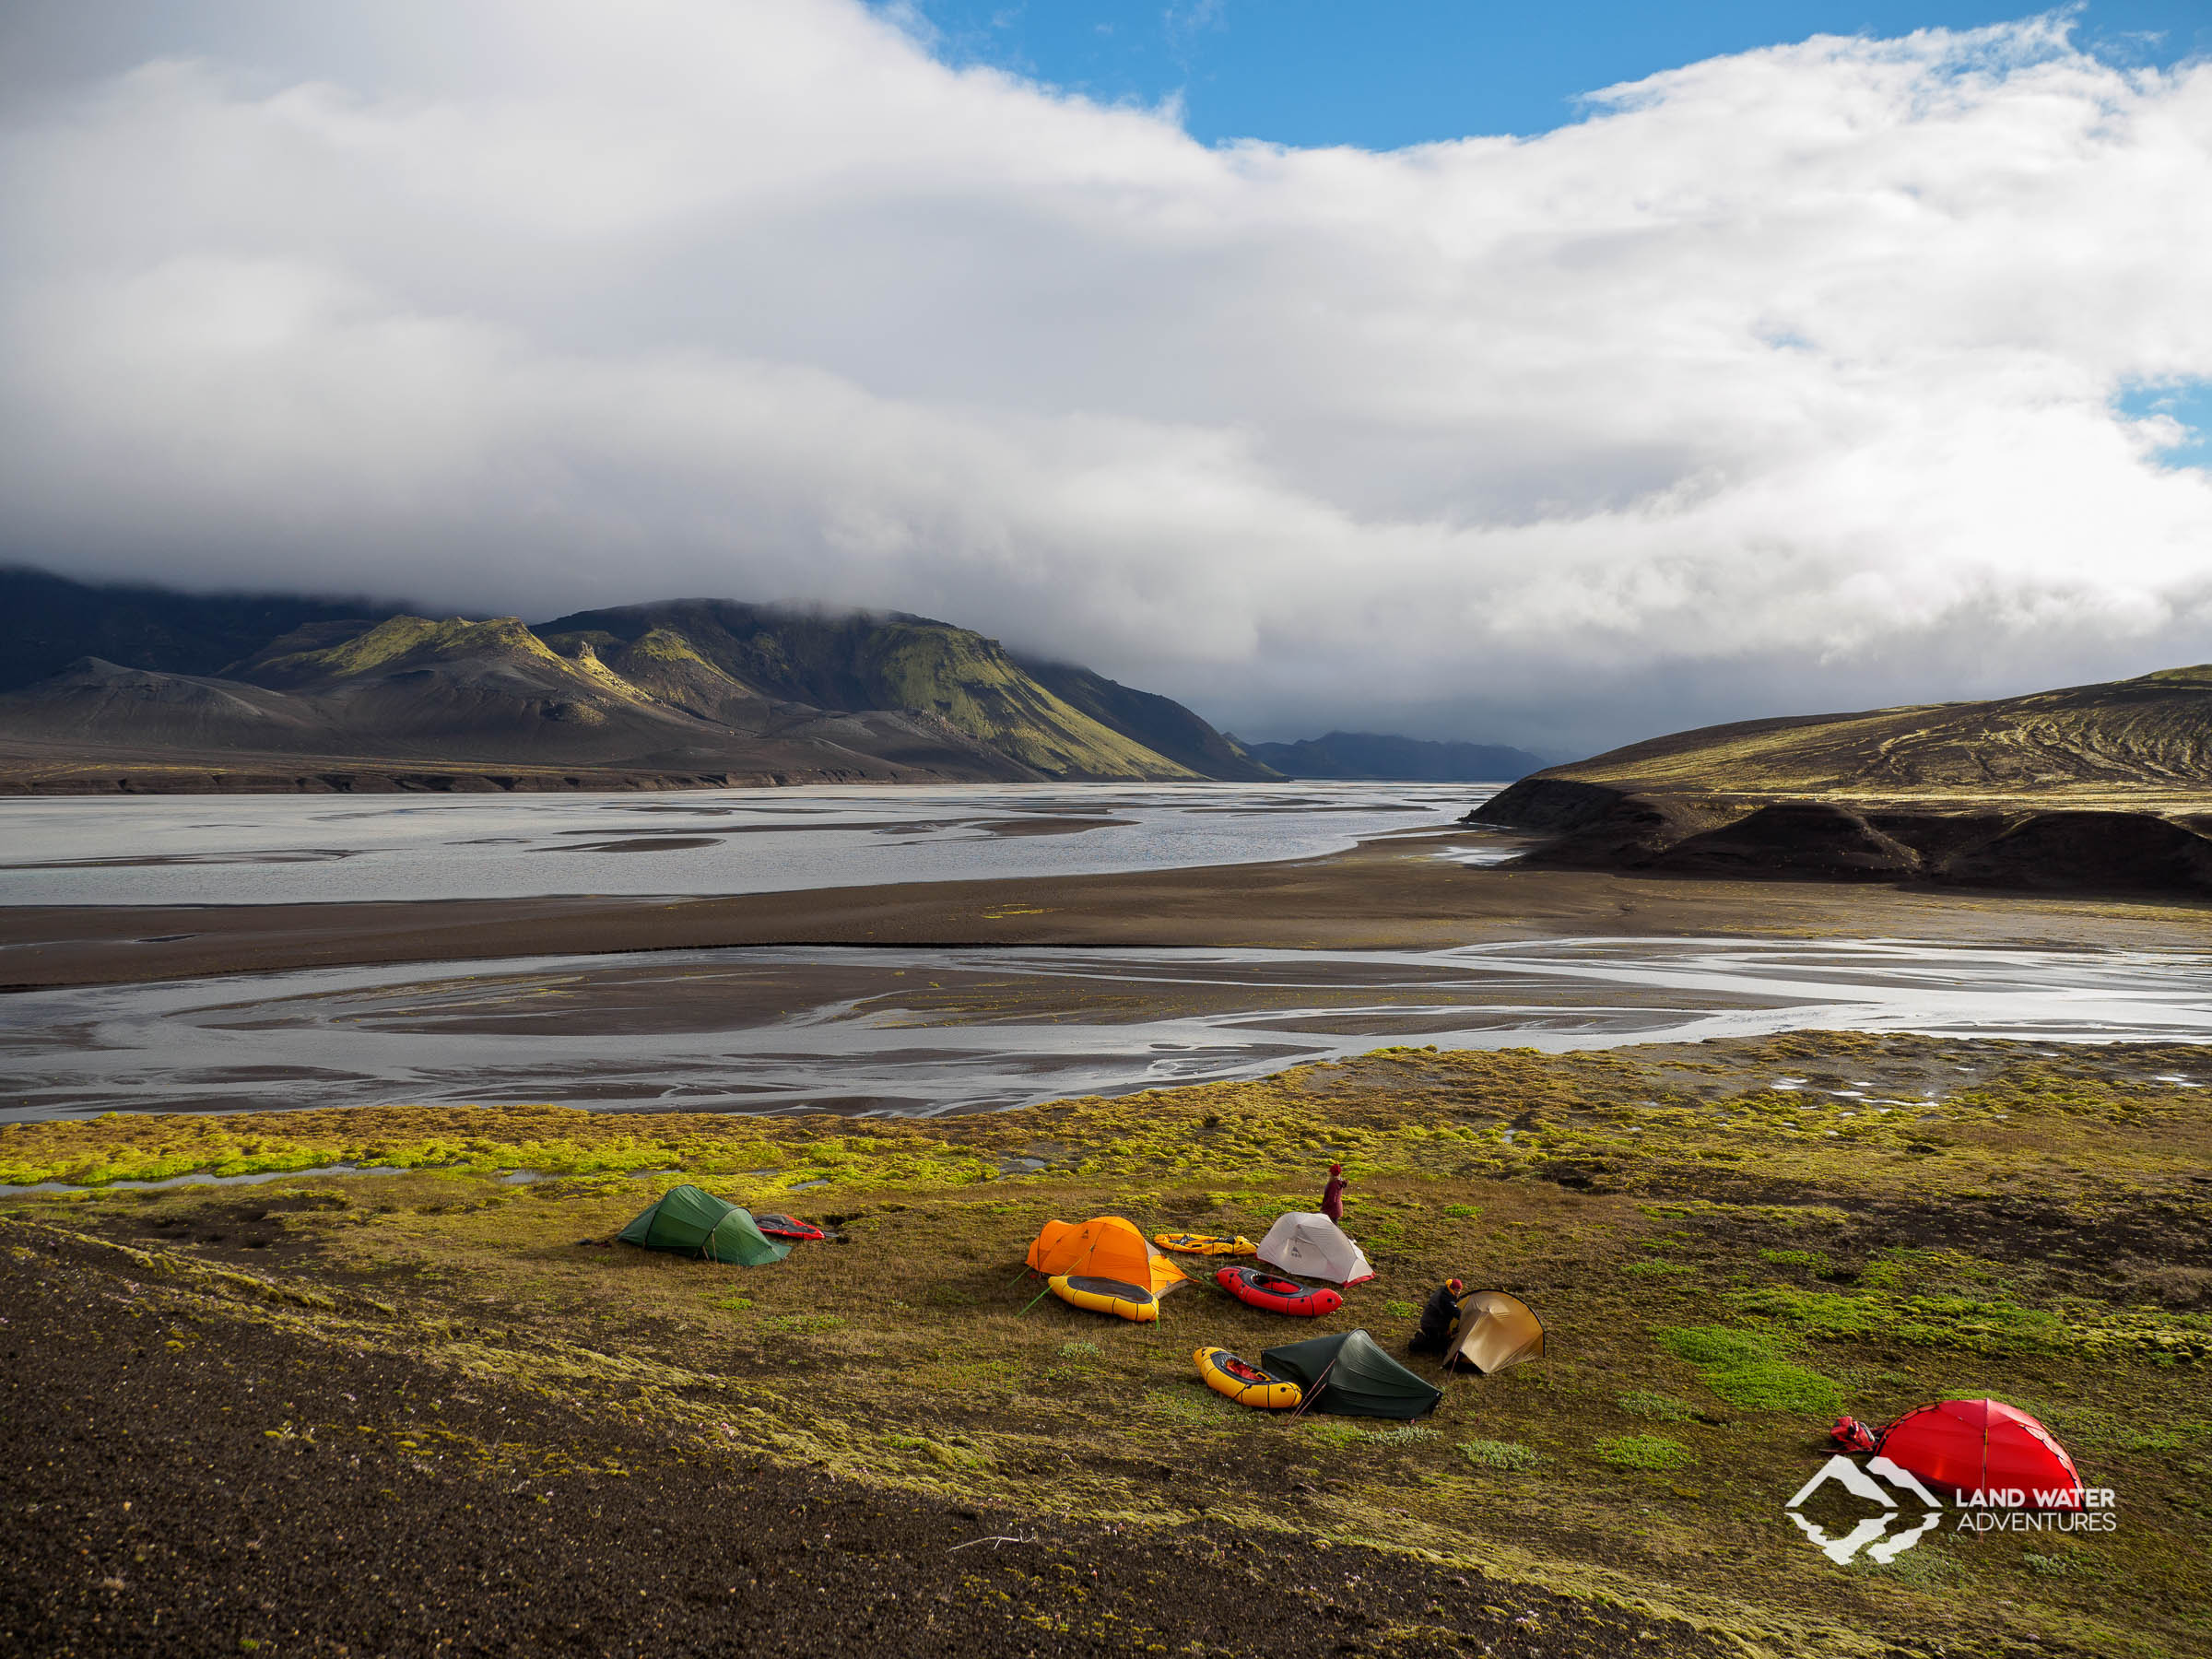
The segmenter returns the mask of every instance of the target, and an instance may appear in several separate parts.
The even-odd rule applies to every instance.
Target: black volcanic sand
[[[1490,941],[1565,936],[1750,936],[1939,938],[1953,943],[2202,948],[2212,931],[2212,901],[1932,890],[1883,885],[1694,879],[1584,870],[1470,868],[1436,853],[1497,837],[1446,830],[1389,836],[1324,859],[1114,875],[894,885],[709,898],[552,898],[504,900],[241,906],[0,908],[0,990],[125,982],[285,969],[766,945],[1241,947],[1310,949],[1425,949]]]
[[[282,1324],[184,1316],[134,1276],[128,1257],[3,1222],[9,1249],[0,1265],[7,1394],[0,1452],[12,1478],[0,1506],[0,1650],[35,1655],[366,1654],[1706,1654],[1737,1651],[1685,1625],[1517,1587],[1413,1558],[1204,1525],[1121,1528],[876,1488],[709,1450],[649,1427],[608,1396],[565,1402],[428,1366],[403,1350],[338,1355]]]

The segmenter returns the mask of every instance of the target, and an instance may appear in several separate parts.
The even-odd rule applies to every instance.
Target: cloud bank
[[[2072,50],[2062,21],[1885,41],[1829,38],[1699,64],[1602,93],[1593,119],[1531,140],[1478,137],[1389,153],[1195,144],[1166,112],[1103,108],[985,69],[956,70],[854,0],[241,4],[77,23],[72,8],[27,11],[0,131],[0,553],[83,576],[362,590],[527,614],[679,592],[856,604],[937,614],[1184,698],[1252,737],[1359,724],[1578,749],[1710,718],[2017,690],[2212,657],[2212,476],[2166,463],[2182,428],[2114,412],[2123,390],[2212,376],[2212,65],[2122,71]]]

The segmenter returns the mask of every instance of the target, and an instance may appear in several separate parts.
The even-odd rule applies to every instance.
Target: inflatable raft
[[[1172,1252],[1226,1257],[1253,1256],[1257,1254],[1257,1246],[1241,1235],[1231,1238],[1188,1232],[1163,1232],[1153,1235],[1154,1244]]]
[[[1159,1301],[1153,1293],[1140,1287],[1122,1281],[1094,1277],[1061,1275],[1048,1278],[1049,1287],[1056,1297],[1073,1306],[1136,1322],[1157,1322],[1159,1312]]]
[[[1202,1379],[1214,1390],[1239,1404],[1261,1409],[1294,1408],[1301,1403],[1302,1392],[1298,1384],[1280,1379],[1221,1348],[1211,1347],[1195,1349],[1193,1359]]]
[[[755,1227],[767,1237],[789,1241],[820,1241],[826,1239],[827,1233],[818,1226],[785,1214],[765,1213],[753,1216]]]
[[[1265,1311],[1296,1317],[1318,1317],[1336,1311],[1344,1300],[1337,1290],[1325,1288],[1313,1288],[1260,1268],[1233,1266],[1218,1269],[1215,1276],[1218,1284],[1242,1302]]]

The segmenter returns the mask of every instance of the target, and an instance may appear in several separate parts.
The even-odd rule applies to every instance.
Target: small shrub
[[[1523,1442],[1479,1440],[1464,1441],[1456,1448],[1461,1455],[1477,1467],[1499,1470],[1524,1471],[1533,1468],[1540,1461],[1541,1453]]]
[[[1391,1300],[1384,1304],[1382,1311],[1385,1316],[1395,1318],[1412,1318],[1418,1316],[1419,1310],[1416,1304],[1404,1300]]]
[[[1369,1432],[1364,1438],[1371,1442],[1391,1445],[1406,1445],[1438,1438],[1438,1431],[1430,1426],[1416,1423],[1406,1423],[1394,1429]]]
[[[1443,1216],[1453,1218],[1469,1219],[1478,1218],[1481,1213],[1477,1206],[1461,1204],[1453,1204],[1442,1206],[1441,1212]]]
[[[710,1305],[719,1310],[733,1312],[747,1312],[755,1306],[751,1299],[742,1295],[734,1294],[715,1300]]]
[[[1602,1438],[1594,1442],[1598,1455],[1605,1461],[1619,1465],[1656,1472],[1670,1471],[1695,1461],[1688,1449],[1674,1440],[1660,1436],[1638,1434]]]

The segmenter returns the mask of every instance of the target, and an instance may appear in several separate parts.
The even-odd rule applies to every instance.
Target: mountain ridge
[[[543,786],[587,787],[607,771],[692,782],[1194,781],[1210,760],[1242,779],[1253,771],[1211,726],[1182,706],[1069,666],[1057,675],[1091,707],[1066,700],[978,632],[906,613],[808,611],[705,598],[577,611],[533,626],[515,617],[428,616],[393,607],[291,597],[169,595],[152,588],[100,589],[35,572],[4,571],[0,590],[29,596],[31,658],[44,667],[65,644],[146,640],[154,667],[80,650],[48,674],[0,694],[0,787],[190,787],[177,780],[210,776],[226,787],[382,787],[392,762],[424,769],[425,787],[515,787],[518,767]],[[1169,732],[1195,766],[1150,747],[1144,730]]]

